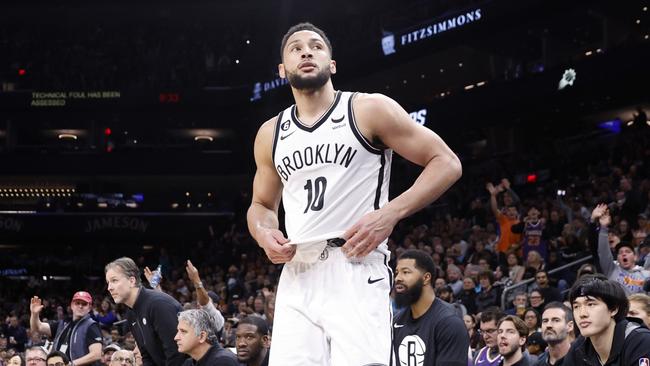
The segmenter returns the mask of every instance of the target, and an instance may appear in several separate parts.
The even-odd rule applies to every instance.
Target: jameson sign
[[[478,8],[466,12],[449,17],[441,18],[435,20],[418,28],[408,30],[395,33],[385,32],[382,39],[382,50],[385,56],[396,53],[399,47],[403,47],[412,44],[416,43],[454,29],[463,27],[471,23],[478,21],[483,18],[482,9]]]

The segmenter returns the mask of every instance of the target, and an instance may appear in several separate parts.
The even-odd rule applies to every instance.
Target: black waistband
[[[342,238],[330,238],[332,239],[327,239],[327,245],[331,247],[342,247],[346,242],[346,240]]]

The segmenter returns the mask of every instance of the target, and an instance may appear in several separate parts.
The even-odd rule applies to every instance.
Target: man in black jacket
[[[185,353],[191,357],[185,361],[184,366],[240,366],[234,353],[221,347],[218,343],[218,339],[212,318],[205,310],[199,309],[193,309],[181,312],[178,316],[178,321],[177,332],[174,338],[178,347],[179,352]]]
[[[109,292],[116,303],[124,303],[129,309],[127,316],[128,325],[135,339],[142,356],[144,366],[179,366],[184,363],[186,356],[178,352],[174,339],[178,323],[177,315],[182,309],[181,305],[172,297],[164,293],[144,288],[141,283],[140,270],[132,259],[124,257],[115,260],[105,266],[105,274]]]
[[[583,365],[619,365],[623,366],[634,365],[650,365],[650,331],[642,325],[635,322],[626,320],[629,304],[622,286],[618,282],[609,280],[602,274],[582,276],[572,287],[570,295],[574,319],[582,335],[574,342],[564,360],[564,366]]]

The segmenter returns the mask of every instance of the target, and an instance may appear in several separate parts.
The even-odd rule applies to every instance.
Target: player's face
[[[496,322],[493,320],[488,322],[481,322],[480,327],[481,334],[485,343],[487,347],[492,348],[496,347],[497,343],[497,329]]]
[[[618,252],[617,259],[619,263],[622,268],[628,270],[634,267],[636,260],[636,256],[634,252],[628,247],[621,247]]]
[[[415,259],[402,259],[397,262],[394,290],[395,296],[395,301],[399,307],[408,306],[416,302],[420,298],[424,284],[424,279],[423,274],[415,265]]]
[[[90,312],[91,308],[90,304],[84,301],[79,300],[75,300],[71,302],[71,307],[73,315],[73,320],[77,320],[80,319]]]
[[[260,335],[257,331],[257,326],[250,324],[241,324],[236,329],[236,343],[237,357],[239,361],[245,363],[251,360],[257,360],[259,357],[261,352],[266,346],[267,336]]]
[[[650,315],[645,309],[642,303],[638,301],[630,301],[630,307],[628,312],[628,316],[633,317],[635,317],[643,320],[646,326],[650,327]]]
[[[283,62],[279,67],[279,72],[281,77],[286,77],[289,83],[293,88],[301,90],[312,90],[319,89],[328,82],[332,74],[336,73],[335,61],[331,60],[331,50],[328,49],[322,37],[313,31],[304,30],[294,33],[288,39],[283,54]]]
[[[179,320],[177,327],[177,332],[174,339],[178,347],[178,351],[182,353],[187,353],[198,346],[200,343],[200,337],[195,334],[195,330],[184,320]]]
[[[555,308],[551,308],[544,311],[542,318],[542,337],[546,342],[551,344],[563,341],[568,335],[573,326],[573,322],[566,322],[565,317],[565,312],[561,309]]]
[[[131,295],[131,290],[134,285],[134,281],[126,277],[123,272],[118,269],[112,268],[106,272],[106,279],[108,291],[111,295],[113,299],[117,304],[125,302]]]
[[[616,322],[612,319],[616,312],[616,310],[612,311],[609,310],[605,302],[597,298],[589,296],[583,296],[576,298],[572,304],[574,320],[577,324],[581,334],[586,337],[589,337],[603,333],[609,326],[613,326]]]
[[[526,343],[526,337],[521,337],[514,324],[512,321],[503,321],[498,329],[498,345],[499,353],[505,357],[509,357],[513,355],[518,351],[521,351],[521,347]]]

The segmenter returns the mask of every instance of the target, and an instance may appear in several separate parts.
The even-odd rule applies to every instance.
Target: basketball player
[[[421,250],[408,250],[399,257],[396,268],[395,285],[395,301],[398,307],[408,307],[396,316],[393,327],[394,334],[393,345],[396,365],[417,366],[433,366],[437,365],[462,366],[468,366],[469,337],[463,321],[452,305],[436,297],[432,285],[432,277],[435,272],[435,266],[431,256]]]
[[[263,124],[259,129],[254,148],[257,171],[254,179],[252,204],[248,212],[249,231],[273,263],[285,263],[279,283],[270,356],[270,366],[305,365],[388,365],[391,351],[391,318],[389,296],[392,276],[387,265],[389,258],[386,241],[398,221],[424,207],[442,195],[461,175],[461,163],[443,140],[430,130],[413,122],[405,111],[393,100],[383,95],[343,92],[334,90],[331,79],[338,67],[332,59],[332,47],[324,32],[311,24],[301,23],[290,28],[282,40],[279,73],[291,86],[295,104]],[[410,189],[388,203],[388,188],[392,149],[408,160],[425,167],[423,172]],[[279,229],[278,209],[282,197],[285,213],[286,237]]]

